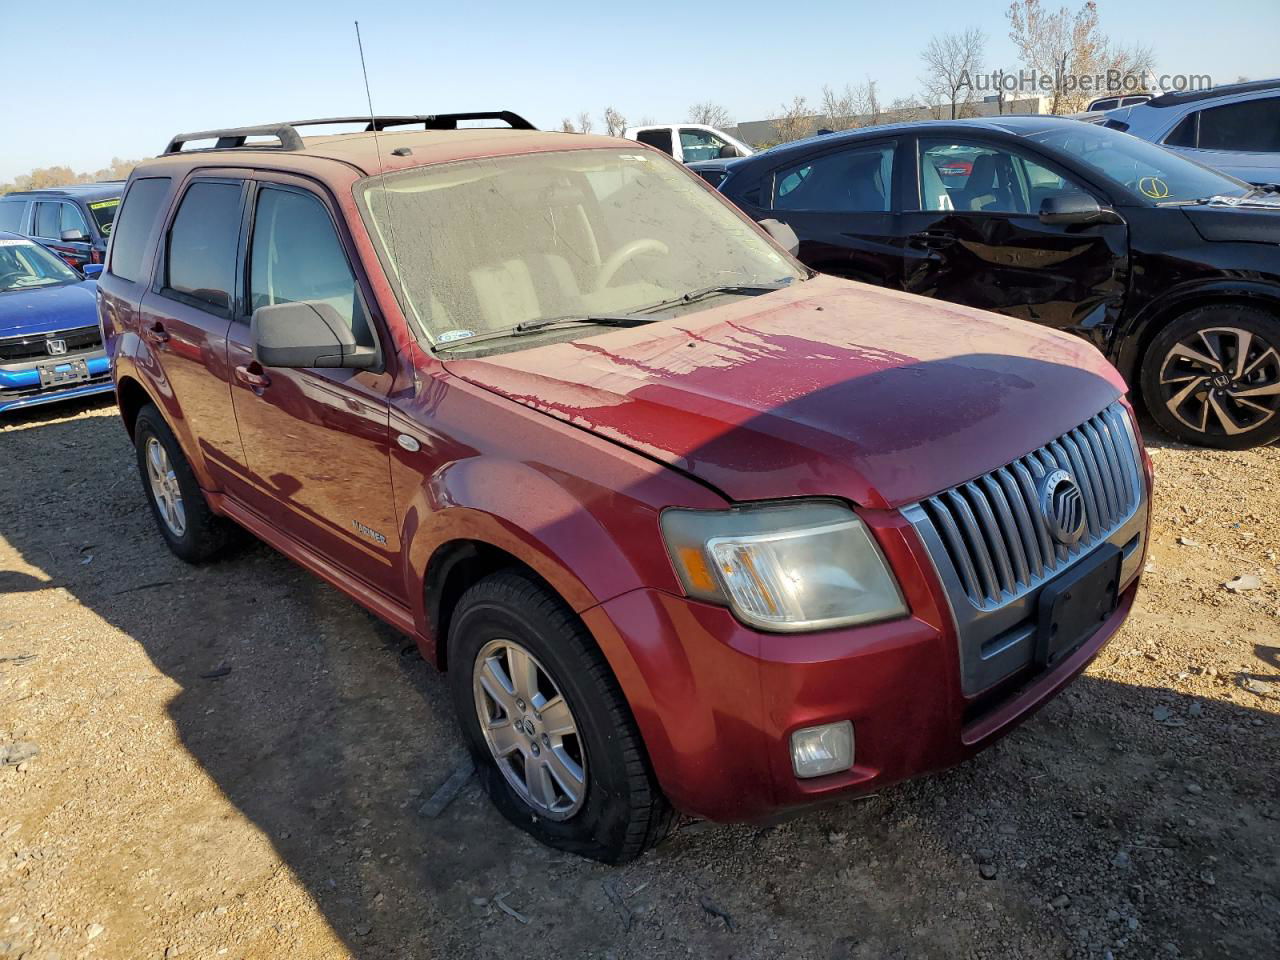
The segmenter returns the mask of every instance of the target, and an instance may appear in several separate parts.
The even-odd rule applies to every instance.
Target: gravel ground
[[[765,828],[688,823],[662,847],[623,869],[610,869],[544,849],[502,821],[471,782],[438,819],[418,812],[463,756],[442,680],[391,630],[263,545],[204,569],[185,566],[165,550],[144,503],[129,446],[110,405],[82,404],[5,420],[0,446],[0,958],[80,958],[564,958],[1277,957],[1280,926],[1280,448],[1229,454],[1185,448],[1149,434],[1158,480],[1151,559],[1133,616],[1084,677],[1021,729],[963,768]]]

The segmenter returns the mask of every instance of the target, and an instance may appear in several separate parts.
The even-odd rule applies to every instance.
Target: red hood
[[[447,362],[448,371],[478,385],[676,466],[738,500],[837,494],[869,507],[899,506],[984,473],[1067,431],[1117,398],[1126,388],[1120,376],[1093,347],[1074,337],[976,310],[825,276],[780,291],[650,325],[490,357]]]

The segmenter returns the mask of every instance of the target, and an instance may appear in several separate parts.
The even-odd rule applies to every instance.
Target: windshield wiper
[[[631,327],[656,322],[656,318],[628,315],[585,315],[529,320],[504,329],[459,338],[443,343],[437,343],[432,348],[434,352],[438,352],[481,342],[526,335],[563,326],[582,325],[592,325],[622,327]]]
[[[778,282],[776,283],[736,284],[715,285],[702,288],[641,308],[639,312],[650,313],[671,306],[695,302],[713,295],[726,294],[758,295],[782,289],[789,286],[789,282]]]

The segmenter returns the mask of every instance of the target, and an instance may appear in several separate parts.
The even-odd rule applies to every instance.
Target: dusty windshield
[[[405,306],[433,344],[443,344],[552,319],[606,315],[629,315],[713,286],[779,286],[803,278],[802,272],[673,162],[644,152],[592,149],[462,161],[411,170],[365,181],[361,187],[362,209],[388,272],[401,276]],[[719,301],[706,297],[696,302],[710,307]],[[583,327],[581,336],[598,334],[597,328]]]

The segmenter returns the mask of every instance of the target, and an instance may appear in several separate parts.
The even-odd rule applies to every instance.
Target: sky
[[[10,93],[0,99],[0,182],[39,166],[62,164],[93,172],[117,157],[133,160],[157,154],[174,133],[305,117],[363,114],[367,109],[352,20],[360,19],[374,107],[381,114],[512,109],[545,128],[587,110],[597,120],[609,104],[634,121],[684,122],[691,104],[708,100],[724,105],[736,120],[763,119],[799,94],[816,104],[823,88],[876,79],[883,103],[918,93],[922,70],[919,55],[931,35],[977,27],[987,33],[987,68],[1018,69],[1017,57],[1007,35],[1007,0],[917,0],[909,5],[855,0],[808,0],[804,3],[695,4],[665,0],[602,2],[477,2],[429,5],[398,0],[340,4],[331,0],[194,3],[189,0],[116,0],[74,13],[66,5],[43,6],[0,0],[0,18],[9,34],[0,63]],[[1280,76],[1280,3],[1275,0],[1216,0],[1208,17],[1202,0],[1098,0],[1102,29],[1115,41],[1152,47],[1159,72],[1209,74],[1217,83]],[[49,10],[47,34],[33,10]]]

